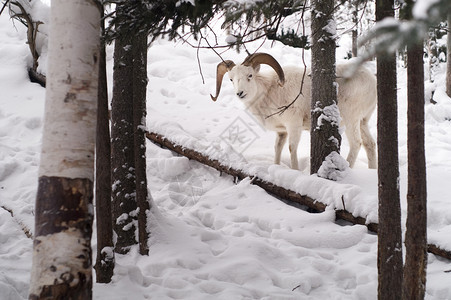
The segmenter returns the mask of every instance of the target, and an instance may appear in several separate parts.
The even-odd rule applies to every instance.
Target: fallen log
[[[230,175],[240,180],[248,177],[251,179],[251,183],[262,188],[270,194],[282,199],[289,204],[299,204],[307,207],[317,212],[322,212],[326,210],[326,205],[307,196],[299,194],[295,192],[266,181],[256,176],[253,176],[245,173],[241,170],[227,166],[219,161],[197,151],[174,143],[162,135],[152,132],[146,132],[146,137],[154,143],[186,157],[197,161],[213,168],[219,171]],[[336,218],[360,225],[364,225],[372,232],[377,233],[378,223],[367,223],[365,218],[361,217],[356,217],[346,210],[336,210],[335,212]],[[428,244],[428,252],[451,260],[451,251],[445,250],[433,244]]]

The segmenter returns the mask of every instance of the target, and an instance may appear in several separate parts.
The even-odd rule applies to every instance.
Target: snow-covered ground
[[[94,298],[99,299],[377,299],[377,237],[364,227],[335,222],[333,207],[342,208],[342,195],[348,211],[377,223],[377,172],[366,168],[366,157],[362,149],[355,169],[349,170],[345,178],[338,182],[331,182],[308,175],[309,137],[307,132],[303,133],[299,150],[301,171],[289,170],[289,151],[284,149],[281,166],[272,165],[274,133],[266,131],[257,124],[234,95],[230,82],[225,80],[218,102],[212,102],[209,94],[214,93],[216,68],[219,58],[210,50],[199,51],[201,72],[198,65],[197,51],[186,44],[157,40],[149,50],[148,71],[148,130],[164,134],[177,142],[222,159],[232,165],[329,204],[331,208],[324,213],[312,214],[287,205],[245,180],[235,184],[233,178],[149,143],[147,152],[149,185],[154,201],[150,255],[146,257],[138,255],[135,247],[127,256],[118,255],[112,284],[94,284]],[[32,243],[21,228],[33,229],[33,211],[37,182],[45,90],[28,81],[26,67],[31,58],[25,41],[26,33],[21,24],[12,25],[6,13],[0,16],[0,293],[0,299],[27,299]],[[444,67],[443,63],[435,81],[437,88],[434,98],[436,105],[426,103],[426,144],[428,175],[428,241],[451,251],[451,202],[448,184],[451,176],[451,100],[444,94]],[[451,266],[447,260],[429,254],[426,299],[451,299]],[[399,125],[400,181],[403,216],[405,220],[406,168],[406,69],[399,67]],[[300,64],[300,51],[278,44],[265,43],[259,51],[269,52],[284,65]],[[349,47],[348,37],[342,36],[337,53],[339,59],[344,57]],[[244,55],[229,51],[222,57],[240,62]],[[376,116],[370,122],[372,135],[376,136]],[[342,153],[347,155],[348,145],[344,138]],[[108,51],[111,75],[112,47]],[[256,50],[257,44],[248,46],[250,51]],[[310,60],[307,50],[306,61]]]

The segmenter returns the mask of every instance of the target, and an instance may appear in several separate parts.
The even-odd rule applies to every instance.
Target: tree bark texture
[[[451,9],[450,7],[448,12],[447,19],[448,28],[447,43],[447,64],[446,83],[446,92],[449,97],[451,97]]]
[[[39,290],[31,289],[29,299],[92,299],[91,248],[90,241],[92,233],[92,203],[93,195],[92,190],[94,185],[90,179],[76,179],[41,176],[39,180],[35,212],[35,231],[33,264],[39,264],[39,267],[32,270],[32,281],[45,282]]]
[[[397,89],[396,58],[396,54],[378,54],[377,60],[378,126],[378,196],[379,200],[378,211],[379,220],[378,233],[378,298],[382,300],[393,299],[401,299],[402,291],[402,275],[403,270],[402,253],[401,215],[399,189],[399,162],[398,158]],[[376,21],[380,21],[386,17],[394,17],[394,0],[376,0]]]
[[[159,145],[186,157],[197,161],[213,168],[219,171],[230,175],[240,180],[241,180],[247,177],[252,178],[251,183],[260,187],[287,203],[295,203],[303,205],[320,212],[326,210],[326,205],[316,200],[304,195],[301,195],[297,193],[263,180],[257,177],[226,165],[215,159],[212,159],[206,155],[182,145],[172,142],[167,138],[159,134],[152,132],[147,132],[146,137],[155,144]],[[354,224],[365,225],[371,232],[378,232],[378,223],[368,223],[364,217],[356,217],[346,210],[336,210],[336,218],[348,221]],[[451,260],[451,251],[443,249],[433,244],[428,244],[428,252],[432,253],[447,259]]]
[[[95,1],[84,0],[63,0],[51,2],[51,24],[49,37],[48,76],[45,111],[38,185],[35,210],[35,235],[33,247],[33,260],[29,295],[29,299],[92,299],[92,273],[91,242],[93,216],[92,211],[96,117],[96,108],[99,61],[100,29],[100,13]]]
[[[429,72],[429,81],[434,83],[435,79],[435,73],[437,72],[437,68],[439,63],[438,55],[439,57],[437,42],[437,36],[434,29],[430,29],[428,39],[426,43],[427,48]]]
[[[145,135],[146,121],[146,99],[147,77],[147,35],[139,34],[134,38],[133,45],[133,70],[134,74],[133,97],[134,140],[135,158],[136,192],[136,199],[139,210],[138,219],[138,230],[139,250],[141,255],[148,255],[148,238],[149,234],[147,231],[147,215],[150,209],[149,201],[151,196],[147,188],[146,163],[146,139]]]
[[[424,79],[423,56],[423,47],[422,42],[407,46],[408,112],[408,138],[407,142],[408,150],[408,173],[407,210],[406,233],[405,237],[406,255],[403,278],[403,299],[407,300],[414,299],[424,299],[426,284],[427,250],[427,199],[425,150],[424,145],[425,141],[424,128]]]
[[[123,254],[127,253],[132,245],[137,243],[135,233],[137,226],[137,220],[138,212],[136,200],[135,168],[134,155],[133,96],[133,70],[132,37],[121,37],[115,40],[114,56],[113,91],[111,120],[112,124],[111,132],[112,138],[111,146],[112,154],[111,168],[112,172],[113,228],[117,235],[115,248],[115,252]]]
[[[97,120],[96,143],[96,180],[95,187],[97,238],[97,252],[95,268],[96,272],[96,281],[100,283],[110,283],[113,275],[114,265],[113,238],[112,229],[111,184],[111,147],[109,121],[107,81],[105,43],[102,42],[100,53],[99,66],[99,78],[98,101]],[[101,22],[102,31],[104,28],[104,19]]]
[[[352,22],[354,27],[352,30],[352,56],[357,58],[358,54],[358,32],[359,22],[358,15],[359,1],[349,1],[349,6],[352,12]]]
[[[325,159],[332,152],[340,153],[341,136],[338,129],[340,124],[335,121],[339,116],[339,112],[337,102],[337,91],[335,61],[335,47],[336,49],[335,36],[336,25],[333,18],[334,0],[328,0],[324,1],[314,0],[312,3],[312,63],[311,116],[311,174],[317,173]],[[333,111],[335,115],[327,115],[325,111]]]

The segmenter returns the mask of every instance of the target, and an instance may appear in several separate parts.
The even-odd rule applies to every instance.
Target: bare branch
[[[3,205],[0,207],[10,213],[11,216],[14,220],[21,228],[24,233],[27,237],[28,238],[33,239],[32,231],[21,221],[17,219],[14,215],[14,214],[13,210]]]
[[[22,4],[17,1],[12,1],[14,2],[10,2],[10,5],[14,5],[18,7],[20,11],[20,13],[11,10],[12,14],[11,17],[19,21],[27,27],[27,40],[31,53],[33,57],[33,70],[37,71],[39,54],[36,48],[36,38],[38,30],[39,25],[44,23],[39,21],[35,22],[27,11]]]
[[[281,115],[294,104],[301,95],[303,95],[302,92],[305,80],[305,78],[307,70],[307,66],[305,60],[305,49],[302,49],[302,53],[301,55],[304,68],[303,76],[302,77],[300,89],[298,94],[292,102],[285,106],[279,107],[277,112],[273,113],[268,116],[264,118],[267,119],[275,115]],[[301,18],[302,30],[304,36],[305,34],[305,24],[304,20],[305,6],[302,11]]]
[[[200,48],[197,48],[196,55],[198,63],[199,71],[202,79],[202,83],[205,84],[205,80],[203,75],[202,70],[199,54],[200,50]],[[201,42],[203,37],[202,34],[203,33],[199,33],[201,34],[201,39],[199,39],[199,46]]]
[[[1,10],[0,11],[0,16],[2,14],[5,8],[8,4],[9,0],[6,0]]]

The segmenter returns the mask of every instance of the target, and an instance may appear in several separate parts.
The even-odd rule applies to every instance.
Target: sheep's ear
[[[253,67],[253,68],[255,72],[259,72],[260,70],[260,64],[257,65]]]

